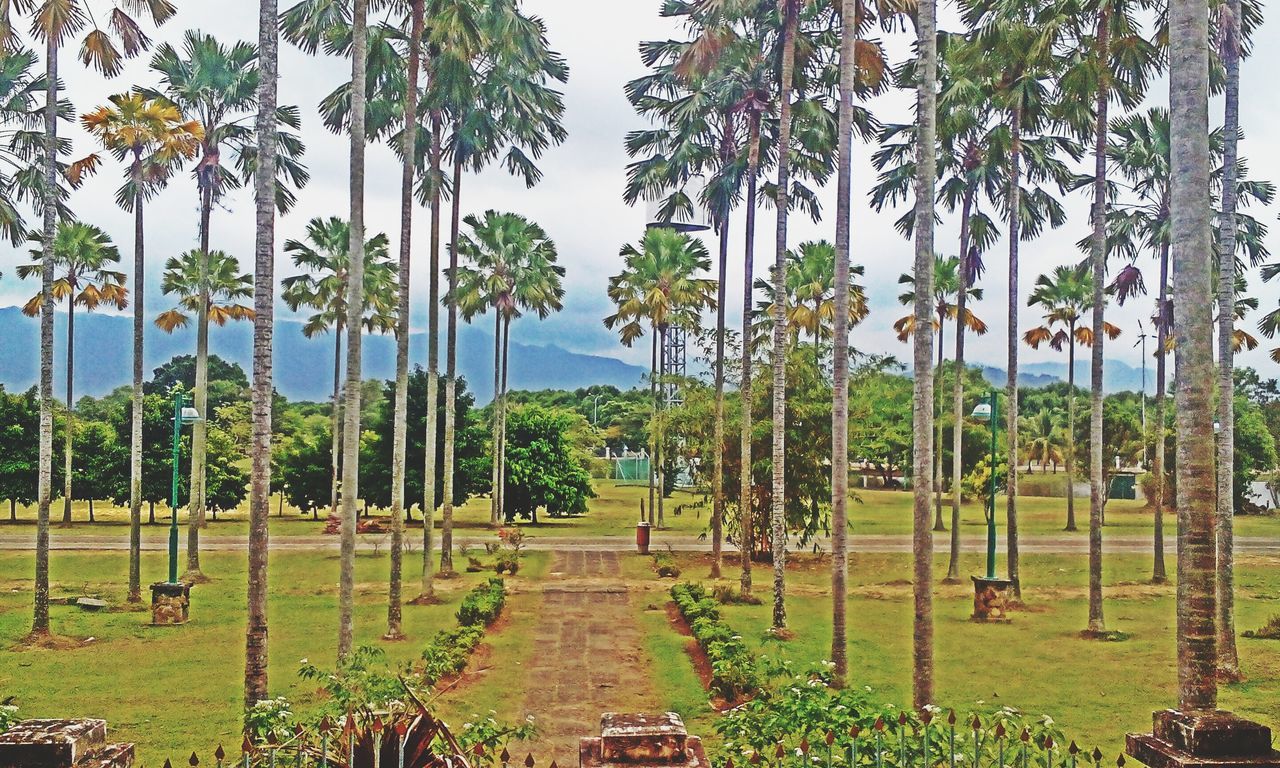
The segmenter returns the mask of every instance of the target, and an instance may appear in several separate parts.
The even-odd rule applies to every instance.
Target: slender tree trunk
[[[1069,327],[1068,358],[1068,414],[1067,451],[1064,460],[1067,477],[1066,489],[1067,493],[1067,522],[1064,530],[1073,532],[1078,530],[1074,507],[1075,496],[1074,487],[1075,469],[1074,471],[1075,447],[1075,407],[1076,399],[1075,376],[1075,355],[1076,332],[1074,320]]]
[[[338,508],[341,462],[341,443],[342,355],[344,328],[344,318],[338,318],[335,322],[335,335],[332,404],[330,418],[331,438],[330,517],[337,517]],[[344,284],[343,291],[347,290]]]
[[[1104,485],[1103,424],[1103,376],[1105,337],[1106,282],[1107,236],[1106,227],[1107,190],[1106,186],[1109,84],[1104,78],[1096,97],[1094,157],[1095,161],[1093,193],[1091,260],[1093,283],[1092,308],[1090,451],[1089,606],[1088,632],[1101,632],[1105,630],[1102,588],[1102,529],[1105,511],[1106,489]],[[1104,10],[1100,19],[1097,35],[1100,61],[1109,67],[1110,51],[1108,12]]]
[[[752,558],[754,549],[752,441],[754,424],[752,388],[752,356],[751,343],[753,329],[754,247],[760,147],[760,114],[753,111],[750,116],[745,226],[742,339],[742,377],[740,391],[742,414],[740,444],[740,491],[739,502],[740,524],[740,556],[741,566],[740,589],[745,597],[752,594]]]
[[[506,516],[505,501],[506,497],[505,489],[506,466],[505,461],[506,441],[508,374],[509,356],[510,318],[504,318],[502,349],[502,369],[498,450],[499,456],[498,490],[500,515]],[[536,507],[533,514],[536,523]]]
[[[1234,681],[1242,678],[1236,643],[1234,615],[1234,549],[1233,534],[1234,500],[1234,322],[1235,318],[1237,173],[1239,126],[1240,51],[1241,0],[1228,0],[1226,16],[1227,31],[1222,46],[1226,77],[1225,100],[1222,211],[1219,228],[1218,350],[1219,354],[1218,385],[1218,417],[1220,432],[1217,436],[1217,528],[1216,539],[1217,561],[1217,673],[1220,679]]]
[[[1210,166],[1208,111],[1208,18],[1203,1],[1174,0],[1170,4],[1171,223],[1176,347],[1175,359],[1177,444],[1178,575],[1177,586],[1178,708],[1185,711],[1208,711],[1217,707],[1214,505],[1215,501],[1212,389],[1213,374],[1211,297]]]
[[[257,172],[254,177],[256,216],[251,468],[245,682],[245,708],[268,697],[268,619],[267,615],[270,489],[273,388],[272,348],[274,323],[274,292],[276,147],[275,143],[278,75],[278,0],[260,0],[258,113],[256,122]]]
[[[212,207],[212,185],[202,183],[201,196],[200,245],[200,307],[197,320],[197,342],[194,390],[194,407],[204,417],[192,426],[192,461],[190,471],[190,486],[187,533],[187,567],[182,580],[188,583],[198,583],[206,580],[200,568],[199,549],[200,530],[205,524],[206,488],[207,469],[206,464],[208,387],[208,356],[210,291],[208,281],[210,237],[210,223]]]
[[[1166,502],[1166,481],[1167,473],[1165,455],[1167,359],[1168,328],[1165,322],[1165,309],[1168,299],[1169,245],[1161,247],[1160,262],[1160,281],[1157,332],[1157,376],[1155,400],[1155,451],[1153,471],[1155,475],[1154,524],[1153,583],[1162,584],[1167,582],[1165,557],[1163,513]]]
[[[441,161],[442,141],[440,115],[433,111],[430,156],[431,167],[430,224],[430,267],[428,309],[428,345],[427,414],[425,430],[425,443],[423,541],[423,558],[420,595],[414,601],[422,603],[436,603],[434,588],[434,522],[437,503],[436,492],[439,433],[439,323],[440,243],[442,226],[441,207]]]
[[[129,521],[130,525],[128,603],[141,603],[141,560],[142,448],[144,357],[144,338],[145,326],[144,309],[145,263],[144,199],[140,190],[141,174],[141,147],[135,147],[131,173],[138,189],[134,196],[134,261],[132,294],[133,350],[131,404]]]
[[[913,501],[914,505],[913,526],[913,704],[918,709],[934,702],[932,577],[933,539],[930,528],[931,472],[933,452],[934,385],[932,368],[933,334],[926,332],[932,319],[934,246],[934,207],[936,176],[936,0],[923,0],[919,5],[917,15],[917,48],[920,58],[917,87],[917,151],[915,195],[915,252],[914,257],[915,289],[914,314],[917,331],[913,337],[914,390],[913,397]]]
[[[974,191],[967,191],[963,197],[960,242],[960,261],[955,350],[955,379],[953,389],[953,417],[951,491],[951,529],[949,562],[946,582],[959,583],[961,492],[964,407],[965,339],[966,324],[964,320],[967,310],[967,296],[970,289],[968,263],[970,224],[974,195]]]
[[[494,311],[493,360],[494,368],[493,383],[492,420],[491,439],[492,443],[491,472],[491,526],[496,527],[502,524],[502,512],[500,506],[499,476],[500,472],[501,388],[501,369],[502,311],[495,306]]]
[[[935,428],[933,467],[932,465],[935,514],[933,531],[938,532],[945,532],[946,528],[943,516],[943,490],[942,485],[943,445],[944,441],[943,436],[941,406],[941,390],[944,379],[945,313],[939,311],[936,339],[936,360],[934,414]]]
[[[649,503],[649,522],[651,526],[655,523],[656,501],[656,486],[658,455],[659,390],[658,385],[659,369],[658,352],[660,343],[658,330],[655,325],[652,330],[651,351],[650,390],[653,414],[650,427],[649,444],[650,451],[649,464],[649,485],[648,489]]]
[[[847,609],[848,532],[847,512],[849,471],[848,440],[849,352],[849,293],[851,246],[853,95],[856,83],[856,49],[858,3],[854,0],[842,0],[839,101],[837,149],[838,156],[835,271],[834,278],[833,396],[832,413],[832,641],[831,656],[834,666],[833,681],[836,687],[844,687],[848,674]]]
[[[656,527],[660,530],[665,529],[665,463],[666,455],[665,432],[665,415],[667,395],[666,389],[668,385],[666,378],[668,370],[667,326],[660,326],[657,335],[659,364],[658,369],[658,401],[655,425],[656,436],[655,441],[656,479]]]
[[[400,237],[398,290],[396,383],[393,422],[393,455],[391,499],[392,532],[386,640],[403,639],[402,618],[403,543],[406,504],[405,487],[407,436],[407,398],[409,382],[409,325],[415,168],[419,69],[421,64],[421,41],[424,22],[424,0],[412,0],[410,14],[409,56],[406,88],[401,183]],[[434,408],[428,406],[427,419],[434,415]]]
[[[368,0],[354,0],[352,18],[352,86],[350,144],[350,236],[348,273],[349,277],[346,324],[349,329],[346,366],[341,503],[341,518],[339,624],[337,655],[340,665],[348,659],[352,650],[355,548],[361,418],[361,329],[364,312],[364,199],[367,37]]]
[[[718,233],[719,244],[717,282],[717,318],[715,348],[715,407],[713,437],[715,448],[712,481],[713,504],[711,525],[712,531],[712,561],[710,578],[721,579],[723,558],[724,481],[725,399],[725,349],[728,249],[730,226],[730,206],[727,202],[719,212]],[[724,124],[720,157],[721,168],[731,163],[734,137],[734,126],[732,113],[728,112],[723,116]]]
[[[1007,553],[1008,574],[1013,586],[1015,599],[1021,600],[1020,563],[1017,501],[1018,493],[1019,421],[1019,315],[1020,303],[1019,280],[1019,265],[1021,234],[1021,221],[1019,215],[1021,204],[1022,104],[1018,103],[1011,111],[1011,135],[1008,230],[1009,250],[1008,258],[1007,367],[1006,396],[1005,400],[1006,434],[1009,468],[1006,491]]]
[[[66,410],[64,444],[64,455],[63,526],[72,523],[73,473],[74,398],[73,391],[75,339],[75,298],[73,285],[73,293],[68,297],[66,367]]]
[[[771,536],[774,576],[772,626],[774,630],[784,630],[786,626],[785,592],[786,528],[785,524],[786,494],[785,459],[787,328],[785,303],[782,299],[786,294],[786,265],[790,180],[790,161],[792,106],[796,30],[798,23],[798,10],[792,2],[785,2],[784,9],[783,45],[779,90],[779,143],[777,201],[777,225],[773,276],[774,301],[772,419],[772,485]]]
[[[452,545],[455,460],[456,421],[457,334],[458,312],[455,298],[456,288],[456,274],[458,267],[458,243],[460,227],[460,200],[463,168],[461,160],[455,157],[453,171],[453,189],[448,278],[448,319],[446,357],[447,367],[445,386],[445,399],[443,503],[440,572],[445,575],[454,573]]]
[[[40,319],[40,397],[38,463],[38,497],[32,637],[36,639],[50,635],[49,612],[49,525],[51,500],[53,441],[53,319],[53,243],[56,232],[56,213],[55,198],[58,181],[56,125],[58,104],[57,42],[50,35],[46,47],[46,102],[44,106],[43,189],[42,255]]]

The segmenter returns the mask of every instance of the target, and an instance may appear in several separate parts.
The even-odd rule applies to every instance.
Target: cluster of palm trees
[[[914,240],[915,262],[902,301],[914,309],[894,327],[914,345],[915,703],[932,700],[931,532],[944,529],[936,389],[945,321],[955,320],[957,366],[963,366],[964,335],[987,329],[967,305],[980,298],[984,254],[1003,235],[1008,247],[1008,455],[1019,456],[1018,365],[1021,344],[1067,351],[1073,390],[1076,348],[1090,349],[1090,635],[1103,634],[1101,583],[1103,350],[1120,330],[1105,318],[1108,299],[1122,303],[1146,291],[1137,256],[1145,250],[1159,255],[1157,445],[1164,446],[1165,356],[1175,352],[1178,365],[1178,437],[1199,441],[1196,471],[1179,462],[1179,530],[1197,543],[1179,559],[1182,582],[1218,596],[1215,616],[1180,591],[1179,614],[1186,627],[1218,626],[1222,654],[1182,638],[1182,702],[1205,702],[1204,660],[1228,677],[1236,673],[1231,615],[1229,396],[1218,397],[1217,486],[1192,473],[1214,465],[1208,400],[1213,376],[1210,276],[1217,280],[1218,387],[1231,391],[1231,351],[1253,339],[1233,327],[1250,303],[1239,298],[1245,255],[1256,265],[1267,254],[1259,239],[1266,226],[1239,211],[1247,201],[1271,202],[1271,184],[1246,180],[1238,155],[1238,67],[1258,12],[1227,3],[1212,10],[1221,50],[1209,54],[1205,3],[1181,0],[1147,33],[1138,4],[1122,0],[968,0],[960,7],[967,31],[938,33],[933,1],[900,2],[666,2],[662,12],[682,22],[688,37],[641,44],[647,74],[626,86],[631,103],[654,127],[629,134],[627,201],[653,200],[669,230],[651,230],[641,247],[624,249],[626,269],[609,284],[618,312],[605,320],[629,346],[650,326],[658,350],[666,324],[716,308],[716,443],[723,450],[725,336],[724,285],[730,217],[737,207],[745,212],[742,407],[749,414],[756,350],[772,353],[772,421],[774,630],[785,632],[785,481],[786,348],[819,310],[806,305],[805,250],[790,251],[786,224],[793,208],[820,216],[810,183],[837,177],[836,243],[831,249],[834,321],[832,488],[834,634],[832,653],[839,679],[845,674],[844,591],[846,561],[848,333],[866,302],[850,279],[851,145],[855,133],[879,139],[871,201],[877,210],[915,199],[897,226]],[[1061,197],[1074,189],[1091,195],[1091,234],[1081,241],[1084,261],[1040,275],[1029,297],[1019,287],[1020,244],[1068,221]],[[743,418],[740,521],[743,592],[752,588],[751,419]],[[755,221],[761,186],[778,214],[774,258],[767,285],[754,281]],[[893,85],[916,90],[914,122],[882,126],[858,101]],[[696,206],[705,206],[720,247],[718,280],[701,277],[710,267],[705,248],[677,230]],[[1227,115],[1223,131],[1211,133],[1204,121],[1208,62],[1226,71]],[[890,32],[912,24],[916,55],[897,70],[890,67],[872,27]],[[960,213],[959,257],[936,256],[934,230],[939,209]],[[719,454],[713,472],[713,575],[720,575],[724,498]],[[1136,111],[1166,61],[1174,82],[1171,110]],[[1008,478],[1009,570],[1018,591],[1017,477]],[[1163,449],[1158,447],[1155,579],[1164,579],[1161,513],[1165,505]],[[1017,314],[1024,300],[1044,311],[1044,324],[1020,334]],[[953,543],[959,508],[960,429],[954,430]],[[761,334],[752,298],[761,286],[770,297],[794,296],[793,303],[768,299],[760,309],[772,319]],[[955,376],[955,423],[963,418],[963,376]],[[1261,324],[1268,336],[1280,327],[1276,312]],[[1074,501],[1069,491],[1067,528],[1076,529]],[[1070,401],[1068,440],[1074,441],[1075,400]],[[1107,263],[1118,255],[1128,263],[1112,274]],[[694,286],[678,305],[676,286]],[[1075,162],[1088,162],[1092,172],[1073,172]]]

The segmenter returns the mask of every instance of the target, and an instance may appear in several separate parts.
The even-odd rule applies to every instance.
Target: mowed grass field
[[[537,525],[523,524],[532,537],[632,537],[642,502],[647,505],[647,487],[597,479],[594,486],[598,497],[591,501],[587,515],[556,519],[541,516]],[[911,497],[910,492],[856,489],[851,493],[850,520],[854,535],[908,535],[911,531]],[[1055,535],[1088,537],[1088,496],[1076,499],[1077,533],[1065,533],[1066,502],[1065,498],[1019,497],[1019,529],[1024,536]],[[95,523],[88,523],[87,502],[74,503],[72,525],[61,525],[62,503],[55,501],[52,511],[55,538],[61,533],[127,536],[128,511],[105,502],[95,503]],[[675,535],[700,535],[708,530],[711,504],[702,494],[678,490],[666,501],[665,530]],[[1107,505],[1106,533],[1128,536],[1149,535],[1153,529],[1153,513],[1141,502],[1114,500]],[[271,528],[273,535],[318,535],[324,530],[326,511],[319,512],[319,520],[288,505],[281,506],[277,497],[272,506]],[[477,497],[455,509],[455,526],[463,538],[488,536],[489,498]],[[1236,521],[1237,536],[1280,537],[1280,515],[1239,516]],[[247,505],[239,509],[219,514],[217,521],[210,520],[207,535],[247,535]],[[962,505],[961,527],[979,536],[985,524],[982,501]],[[0,509],[0,533],[18,531],[35,523],[35,507],[19,506],[15,523]],[[157,507],[157,524],[143,526],[143,537],[161,539],[167,536],[168,507]],[[1006,500],[1001,496],[997,501],[999,528],[1004,529]],[[1166,539],[1172,544],[1175,521],[1172,515],[1165,515]],[[410,526],[421,530],[421,516],[415,507]],[[373,509],[368,512],[372,517],[385,517],[385,511]],[[948,497],[944,513],[949,525],[950,510]],[[185,526],[185,512],[179,510],[179,522]],[[442,524],[438,512],[434,520],[437,528]],[[142,519],[148,520],[145,506]]]

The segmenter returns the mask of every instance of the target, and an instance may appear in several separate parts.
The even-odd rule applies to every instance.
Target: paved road
[[[589,552],[631,551],[635,546],[627,536],[560,537],[533,535],[527,537],[527,549],[542,551],[569,550]],[[95,534],[52,532],[51,549],[61,551],[119,551],[128,549],[127,534],[121,529],[121,535],[110,536]],[[1069,536],[1055,535],[1023,536],[1019,549],[1024,553],[1082,553],[1088,551],[1088,539],[1084,534]],[[854,551],[873,553],[899,553],[912,551],[911,537],[904,535],[854,535],[850,538]],[[271,551],[323,551],[338,549],[338,536],[284,536],[271,537]],[[1104,532],[1104,551],[1108,553],[1145,553],[1151,551],[1152,543],[1150,537],[1129,535],[1107,536]],[[654,535],[653,550],[657,551],[668,547],[676,551],[710,551],[710,543],[690,535],[665,535],[659,532]],[[1264,537],[1241,537],[1236,539],[1236,551],[1242,554],[1280,555],[1280,538]],[[247,536],[206,535],[201,538],[201,550],[232,552],[247,550]],[[29,528],[20,533],[0,532],[0,551],[24,551],[34,549],[34,528]],[[968,552],[985,552],[985,539],[970,535],[962,543],[962,550]],[[386,549],[386,540],[361,537],[356,544],[363,550]],[[481,546],[485,541],[493,542],[493,536],[464,536],[455,538],[459,545]],[[143,540],[144,551],[165,551],[168,543],[160,537]],[[944,551],[949,544],[944,534],[935,537],[935,550]],[[1166,539],[1166,551],[1172,554],[1176,547],[1176,538],[1171,534]],[[829,549],[827,540],[820,540],[824,549]],[[1003,538],[999,543],[1000,552],[1004,550]],[[185,546],[185,530],[181,541]]]

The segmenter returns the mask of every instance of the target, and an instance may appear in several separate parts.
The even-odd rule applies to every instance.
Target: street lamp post
[[[987,540],[986,574],[984,578],[972,577],[975,585],[974,619],[981,621],[1008,621],[1005,594],[1012,583],[1008,580],[1000,579],[996,573],[996,538],[997,444],[999,414],[998,409],[998,392],[992,388],[985,402],[979,403],[972,413],[972,417],[981,422],[987,422],[990,426],[990,440],[988,498],[986,512]],[[1010,471],[1015,471],[1015,460],[1010,456]]]
[[[170,506],[171,510],[171,521],[168,546],[168,584],[178,584],[178,547],[179,529],[177,512],[179,500],[179,471],[181,447],[180,442],[182,427],[196,423],[203,418],[193,406],[191,396],[175,390],[173,406],[172,470]]]

